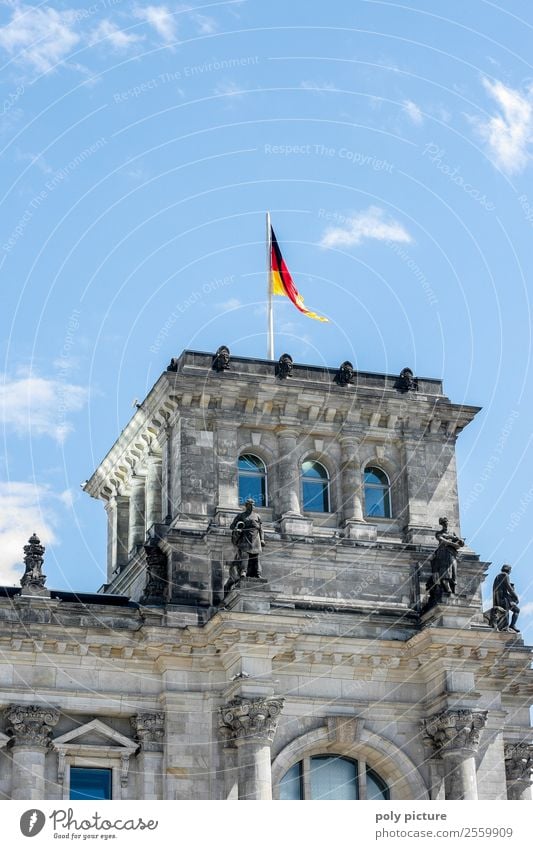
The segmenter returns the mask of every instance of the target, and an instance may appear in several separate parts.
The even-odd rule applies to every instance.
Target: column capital
[[[164,736],[164,721],[165,717],[164,712],[157,712],[153,713],[141,713],[130,717],[130,723],[134,733],[134,738],[140,745],[141,751],[162,751],[162,747]]]
[[[477,711],[466,709],[458,710],[445,710],[423,721],[423,729],[429,742],[433,745],[439,758],[451,755],[464,759],[471,757],[477,752],[481,732],[487,721],[487,711]]]
[[[221,734],[228,742],[238,743],[245,740],[250,742],[267,743],[272,743],[276,730],[278,720],[285,699],[279,698],[259,698],[249,699],[241,697],[235,697],[225,706],[220,709],[220,716],[219,726]]]
[[[59,710],[45,706],[35,705],[18,705],[14,704],[7,707],[5,714],[8,733],[12,737],[14,746],[32,749],[49,748],[51,744],[51,736],[53,728],[58,722],[60,714]]]
[[[531,779],[531,774],[533,770],[533,743],[521,742],[517,743],[505,743],[504,753],[507,781],[523,781],[529,783]]]
[[[293,427],[282,425],[276,429],[277,437],[283,437],[297,439],[301,436],[301,431]]]

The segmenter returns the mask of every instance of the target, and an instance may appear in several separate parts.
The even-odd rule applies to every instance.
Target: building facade
[[[84,488],[104,504],[108,519],[107,582],[94,594],[48,590],[43,573],[43,551],[36,537],[29,540],[21,589],[3,588],[0,598],[0,796],[18,799],[116,798],[121,799],[529,799],[533,750],[528,708],[533,701],[531,652],[518,633],[491,628],[482,610],[481,589],[489,566],[461,542],[454,442],[479,409],[450,402],[439,380],[415,378],[407,368],[399,376],[354,372],[349,362],[336,369],[294,364],[288,354],[276,362],[234,357],[223,346],[215,355],[188,350],[171,362]],[[457,541],[457,557],[449,555],[442,571],[438,554],[445,539]]]

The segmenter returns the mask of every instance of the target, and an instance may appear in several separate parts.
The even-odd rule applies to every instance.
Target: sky
[[[288,351],[295,361],[335,367],[348,358],[358,369],[396,374],[407,365],[419,376],[440,377],[451,400],[484,408],[458,440],[458,471],[463,533],[469,546],[491,564],[487,588],[503,563],[510,563],[521,600],[523,635],[533,641],[531,305],[533,214],[533,69],[530,63],[533,13],[530,2],[333,0],[329,3],[241,1],[149,4],[124,0],[30,3],[0,1],[0,253],[2,348],[0,395],[0,581],[11,585],[20,579],[22,547],[34,529],[47,547],[45,569],[50,587],[95,591],[105,580],[105,510],[80,490],[169,361],[185,349],[213,351],[225,343],[236,356],[266,357],[265,211],[269,209],[282,252],[307,306],[330,319],[326,325],[303,316],[285,299],[275,299],[276,355]]]

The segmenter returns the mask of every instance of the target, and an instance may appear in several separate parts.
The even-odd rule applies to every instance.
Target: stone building
[[[460,541],[454,441],[479,410],[448,400],[440,380],[357,372],[346,362],[338,369],[294,364],[287,354],[278,363],[234,356],[224,347],[215,354],[187,351],[170,363],[84,488],[104,504],[108,519],[107,582],[95,594],[48,590],[43,570],[44,550],[34,535],[26,547],[22,587],[0,589],[0,794],[3,798],[224,799],[531,799],[532,737],[528,713],[533,694],[530,651],[517,633],[491,628],[482,612],[481,588],[489,565]],[[442,572],[438,552],[446,539],[457,543]]]

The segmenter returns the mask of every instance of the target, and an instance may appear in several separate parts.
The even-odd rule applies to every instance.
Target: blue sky
[[[490,577],[508,561],[524,603],[523,627],[533,623],[530,529],[533,519],[531,467],[531,343],[533,72],[530,62],[533,12],[527,0],[409,3],[336,0],[326,4],[292,2],[151,3],[102,0],[86,4],[54,1],[49,3],[0,2],[1,97],[0,102],[0,251],[3,359],[0,405],[3,427],[0,496],[0,569],[5,583],[19,581],[21,547],[34,528],[47,544],[48,585],[91,590],[103,583],[105,568],[105,513],[80,488],[130,418],[134,399],[142,399],[169,361],[186,347],[212,351],[224,342],[239,356],[266,356],[264,210],[269,209],[285,258],[307,305],[331,319],[326,326],[300,315],[285,298],[276,302],[276,353],[288,350],[297,361],[335,366],[349,358],[359,369],[397,373],[407,364],[420,376],[442,377],[450,399],[484,407],[459,440],[458,452],[463,534],[482,558],[493,561]]]

